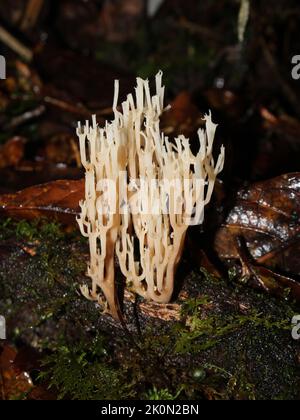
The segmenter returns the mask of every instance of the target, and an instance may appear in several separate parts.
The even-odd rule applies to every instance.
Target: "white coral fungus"
[[[211,114],[205,116],[206,130],[199,129],[198,133],[200,145],[198,154],[194,155],[191,151],[188,139],[181,135],[172,142],[160,130],[160,117],[164,110],[164,88],[162,84],[162,72],[156,75],[156,94],[151,96],[148,80],[137,79],[135,98],[130,94],[120,108],[117,109],[119,84],[115,81],[115,94],[113,106],[114,118],[112,122],[107,122],[103,128],[98,128],[95,116],[90,127],[88,120],[83,128],[79,123],[77,132],[80,143],[81,160],[86,172],[85,193],[85,200],[80,203],[82,213],[78,219],[81,233],[89,239],[90,253],[90,261],[87,274],[92,280],[91,290],[86,286],[82,287],[82,293],[88,298],[102,303],[101,290],[107,303],[107,310],[114,318],[119,319],[120,314],[115,283],[115,256],[117,257],[121,271],[127,280],[127,284],[143,297],[161,303],[169,302],[173,294],[175,272],[182,254],[187,229],[189,225],[202,223],[204,218],[204,208],[211,198],[216,178],[223,168],[225,152],[223,145],[216,163],[212,155],[214,138],[217,125],[212,122]]]

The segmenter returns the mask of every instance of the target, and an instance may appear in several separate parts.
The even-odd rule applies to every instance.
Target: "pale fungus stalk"
[[[82,288],[83,294],[88,298],[101,302],[99,291],[103,292],[109,311],[115,318],[119,318],[119,311],[116,295],[114,273],[114,257],[117,256],[120,268],[127,281],[127,285],[143,297],[161,303],[170,302],[173,293],[175,272],[182,254],[187,229],[189,225],[203,223],[205,206],[210,201],[216,178],[223,168],[225,151],[222,146],[216,165],[212,155],[216,126],[211,119],[211,115],[205,116],[206,130],[200,129],[198,133],[200,145],[198,155],[192,155],[189,140],[181,135],[172,142],[160,131],[160,117],[164,109],[164,90],[161,71],[156,77],[156,95],[151,96],[149,82],[138,78],[135,96],[129,95],[119,111],[117,107],[118,97],[118,83],[115,84],[114,111],[114,120],[101,129],[98,128],[94,116],[92,126],[87,122],[83,129],[79,124],[78,131],[82,164],[86,171],[86,184],[85,201],[80,203],[82,211],[78,221],[82,234],[89,238],[90,250],[90,262],[87,275],[93,280],[91,290],[86,286]]]

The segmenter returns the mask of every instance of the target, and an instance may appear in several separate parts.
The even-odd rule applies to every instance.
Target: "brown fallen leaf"
[[[71,224],[75,224],[75,218],[79,211],[79,202],[84,196],[84,180],[74,181],[61,180],[52,182],[45,184],[32,187],[25,189],[15,194],[9,194],[0,196],[0,216],[32,220],[37,218],[44,217],[55,219],[62,223]]]
[[[36,119],[45,113],[46,109],[44,105],[39,105],[33,109],[25,112],[24,113],[13,118],[4,125],[4,129],[10,131],[10,130],[14,130],[20,126],[31,121]]]
[[[223,259],[239,259],[239,254],[236,245],[236,237],[243,237],[251,256],[258,264],[262,264],[267,267],[296,275],[300,275],[300,173],[291,173],[264,182],[260,182],[239,191],[237,195],[235,205],[229,213],[226,220],[216,234],[215,243],[215,248],[219,256]]]
[[[13,399],[30,400],[56,400],[57,398],[53,393],[48,390],[46,384],[35,385],[31,378],[31,374],[34,370],[36,372],[40,370],[40,354],[32,348],[23,346],[17,349],[13,346],[6,342],[4,342],[0,348],[0,400],[9,400]]]
[[[84,174],[81,168],[67,166],[64,164],[53,164],[53,163],[40,160],[36,162],[23,160],[20,164],[12,170],[9,168],[0,169],[0,194],[8,194],[17,192],[26,188],[59,180],[78,180],[82,178]]]
[[[16,350],[11,346],[6,344],[1,348],[0,346],[0,381],[1,395],[0,399],[4,400],[19,399],[24,399],[27,393],[29,393],[33,387],[32,381],[28,372],[22,371],[15,365],[15,360],[18,354]]]

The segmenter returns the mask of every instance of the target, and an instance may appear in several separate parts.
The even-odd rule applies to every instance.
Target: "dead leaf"
[[[0,215],[20,219],[25,219],[32,220],[38,218],[45,217],[57,220],[62,223],[72,224],[75,223],[75,217],[79,212],[79,202],[84,196],[84,180],[72,181],[63,180],[49,183],[28,188],[17,193],[0,196]]]
[[[30,187],[59,180],[76,180],[81,179],[84,174],[81,168],[67,166],[64,164],[53,164],[53,163],[40,160],[36,162],[23,160],[13,171],[9,168],[0,169],[0,193],[3,194],[14,193],[17,191]]]
[[[242,276],[249,279],[249,284],[265,291],[271,294],[285,298],[290,296],[300,302],[300,283],[293,279],[281,274],[279,274],[269,269],[255,263],[252,258],[248,255],[248,251],[246,248],[245,242],[243,238],[237,237],[236,240],[237,248],[242,266]]]
[[[57,398],[53,393],[48,390],[46,385],[35,385],[31,378],[32,371],[40,371],[40,358],[41,356],[37,351],[30,347],[23,346],[17,349],[6,342],[0,349],[0,400],[20,399],[25,400],[56,400]]]
[[[22,371],[15,365],[15,360],[18,354],[14,347],[5,344],[3,348],[0,348],[0,376],[1,398],[2,400],[19,399],[24,399],[26,394],[30,392],[33,387],[32,381],[28,372]]]
[[[238,259],[239,257],[236,246],[236,238],[241,236],[245,239],[247,248],[257,263],[289,273],[300,275],[300,173],[291,173],[263,182],[257,183],[247,188],[240,190],[237,195],[235,205],[229,213],[225,222],[218,231],[215,240],[215,248],[221,258],[226,259]]]

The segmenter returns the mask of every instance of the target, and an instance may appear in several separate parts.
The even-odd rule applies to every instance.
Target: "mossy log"
[[[14,223],[9,221],[2,224],[0,243],[0,313],[6,317],[9,342],[31,346],[40,351],[42,361],[47,353],[45,372],[61,395],[79,399],[87,398],[88,389],[90,398],[150,398],[154,390],[177,398],[210,399],[299,399],[299,365],[300,355],[299,344],[291,338],[291,320],[297,309],[291,303],[253,290],[237,281],[216,279],[199,267],[191,267],[188,258],[184,258],[178,272],[178,292],[171,304],[163,305],[148,302],[136,297],[133,292],[127,292],[123,299],[124,323],[116,322],[95,303],[87,301],[79,292],[79,285],[88,281],[85,274],[88,251],[86,242],[76,233],[64,233],[56,224]],[[74,387],[78,374],[85,385]],[[122,290],[123,280],[120,275],[117,286]],[[103,375],[95,380],[94,368]],[[101,381],[107,385],[105,389],[98,386]]]

